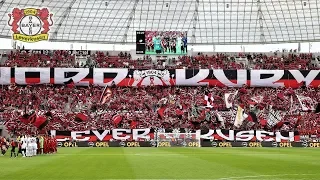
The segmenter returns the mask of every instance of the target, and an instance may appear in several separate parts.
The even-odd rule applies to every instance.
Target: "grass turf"
[[[58,154],[46,155],[29,158],[9,158],[9,153],[5,156],[0,158],[0,180],[94,180],[117,179],[195,179],[234,180],[232,179],[247,180],[257,179],[262,180],[320,180],[320,149],[290,148],[59,148]]]

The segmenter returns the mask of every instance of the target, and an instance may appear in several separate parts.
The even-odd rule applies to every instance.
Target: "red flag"
[[[277,96],[279,99],[284,100],[285,99],[284,94],[285,93],[278,93]]]
[[[24,114],[23,116],[19,117],[19,120],[24,123],[26,124],[30,124],[28,123],[33,124],[36,120],[37,116],[35,112],[33,112],[33,113],[29,115],[30,114]]]
[[[204,99],[205,106],[209,108],[212,108],[213,106],[212,107],[214,99],[211,94],[206,93]]]
[[[179,117],[179,115],[183,115],[184,114],[182,110],[180,109],[176,109],[176,113]]]
[[[267,120],[263,119],[261,119],[260,122],[261,126],[263,126],[263,127],[267,125]]]
[[[301,123],[302,117],[302,115],[300,113],[297,117],[297,120],[295,124],[295,128],[299,126],[298,125]]]
[[[112,119],[113,123],[116,125],[118,125],[122,120],[122,116],[120,115],[114,115]]]
[[[74,88],[75,86],[75,84],[72,78],[71,79],[64,83],[68,88]]]
[[[247,120],[251,122],[257,122],[258,119],[255,113],[254,112],[250,112],[249,111]]]
[[[163,106],[157,109],[158,116],[162,119],[164,118],[164,111],[166,110],[166,106]]]
[[[100,100],[100,104],[104,105],[102,104],[104,104],[111,98],[112,94],[112,90],[109,88],[105,88],[103,92]]]
[[[23,115],[25,116],[22,116],[18,118],[20,122],[21,122],[25,124],[29,124],[30,120],[29,122],[27,115]]]
[[[182,119],[184,112],[180,109],[176,109],[176,114],[179,119]]]
[[[137,125],[137,122],[135,121],[131,121],[130,126],[131,129],[136,129]]]
[[[247,101],[249,105],[255,106],[257,103],[257,102],[249,100]]]
[[[28,115],[26,114],[18,118],[22,123],[28,124],[32,124],[39,129],[41,129],[45,127],[48,123],[49,122],[47,118],[42,116],[37,116],[35,112],[30,115]]]
[[[85,114],[81,113],[78,113],[75,118],[75,121],[79,122],[83,122],[88,120],[88,118]]]
[[[38,116],[40,117],[37,117],[35,122],[32,124],[35,126],[39,129],[41,129],[45,127],[49,122],[47,118],[42,116]]]
[[[281,120],[280,123],[279,121],[275,127],[278,129],[280,129],[284,124],[283,120],[282,122]]]

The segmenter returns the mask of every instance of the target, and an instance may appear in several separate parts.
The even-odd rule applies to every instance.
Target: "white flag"
[[[239,128],[242,124],[243,122],[248,116],[245,112],[244,114],[244,109],[240,106],[238,106],[236,115],[234,123],[234,127],[235,126]]]
[[[267,125],[271,128],[278,124],[284,117],[286,113],[282,111],[271,109],[270,108],[268,116]]]
[[[315,106],[312,99],[309,97],[304,96],[300,95],[296,95],[298,99],[303,111],[311,111],[315,110],[314,106]]]
[[[260,95],[257,96],[253,97],[252,96],[251,100],[257,103],[259,103],[263,102],[263,99],[264,97]]]
[[[212,106],[214,99],[210,93],[209,95],[205,95],[204,100],[205,98],[206,103],[206,107],[210,108],[214,107]]]
[[[235,98],[238,92],[237,90],[235,93],[225,93],[225,103],[227,108],[232,108],[232,107],[234,103]]]
[[[221,124],[222,127],[225,128],[225,122],[226,122],[231,119],[234,119],[235,117],[235,110],[232,110],[228,111],[217,111],[215,112],[216,114],[217,119]]]

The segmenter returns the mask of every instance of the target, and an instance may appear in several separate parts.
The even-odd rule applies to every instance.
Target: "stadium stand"
[[[112,68],[119,68],[144,69],[151,68],[160,69],[164,68],[169,69],[187,68],[218,69],[273,69],[294,69],[305,70],[320,69],[320,67],[315,63],[316,57],[312,54],[305,54],[291,53],[279,55],[254,54],[234,53],[233,55],[220,53],[221,54],[209,55],[200,54],[193,56],[180,56],[175,59],[174,58],[167,61],[163,67],[162,61],[153,61],[149,56],[144,56],[143,59],[132,60],[130,53],[125,52],[125,53],[120,52],[117,56],[110,56],[108,52],[97,51],[91,55],[88,54],[86,62],[76,62],[74,54],[69,53],[69,51],[51,51],[45,54],[37,52],[27,52],[23,50],[18,50],[16,51],[11,51],[8,55],[8,60],[3,63],[2,66],[11,67],[89,67]]]
[[[202,179],[231,180],[281,180],[298,179],[320,180],[320,0],[254,0],[162,0],[96,0],[92,1],[70,0],[0,0],[0,179],[17,180],[27,179],[40,180],[58,180],[62,179],[83,180],[129,179],[146,180]],[[13,159],[22,154],[21,159]]]
[[[145,87],[140,89],[132,88],[115,87],[111,88],[112,95],[106,104],[99,103],[103,87],[74,87],[45,85],[31,86],[20,86],[12,85],[3,87],[0,92],[2,105],[0,115],[5,121],[6,126],[11,133],[17,135],[27,133],[37,133],[42,132],[31,124],[21,123],[18,119],[24,114],[34,109],[39,116],[44,114],[49,111],[52,113],[49,124],[41,131],[54,130],[66,130],[111,129],[116,127],[129,128],[174,128],[178,127],[194,129],[226,128],[227,129],[243,129],[293,130],[297,130],[304,134],[316,134],[320,132],[320,115],[310,111],[302,111],[298,100],[295,95],[300,95],[313,100],[306,102],[311,104],[320,100],[320,92],[312,88],[289,89],[281,88],[276,89],[270,88],[253,88],[243,87],[238,89],[239,95],[235,103],[246,104],[246,111],[249,115],[253,107],[260,110],[255,115],[255,117],[247,118],[240,127],[235,127],[234,122],[235,110],[231,109],[227,109],[224,98],[225,94],[237,91],[233,88],[205,87]],[[290,109],[278,123],[274,126],[268,126],[268,105],[272,105],[274,110],[285,110]],[[214,99],[211,104],[217,111],[208,111],[204,106],[206,102],[204,98],[208,92]],[[77,120],[76,116],[82,116],[86,118]]]
[[[127,128],[171,128],[210,129],[218,128],[247,130],[252,129],[281,130],[296,130],[303,134],[320,134],[320,115],[311,110],[303,109],[299,97],[303,97],[307,105],[314,108],[320,99],[320,93],[316,88],[308,87],[302,87],[297,89],[285,88],[256,88],[244,87],[240,88],[214,87],[143,87],[142,89],[117,87],[111,88],[112,95],[106,104],[101,103],[103,88],[94,86],[84,87],[53,85],[21,86],[12,85],[2,86],[0,103],[2,104],[0,116],[11,135],[30,134],[36,134],[50,130],[67,130],[110,129],[118,127]],[[246,54],[242,53],[206,55],[201,53],[194,56],[180,56],[176,59],[170,59],[165,66],[159,61],[154,61],[148,56],[144,56],[143,59],[132,60],[130,53],[120,52],[117,57],[106,52],[97,51],[88,56],[85,63],[76,61],[75,55],[67,51],[50,51],[30,52],[23,50],[18,50],[3,54],[9,59],[1,64],[6,67],[79,67],[157,69],[201,68],[206,69],[295,69],[304,70],[319,69],[313,62],[318,58],[311,54],[290,53],[278,55],[254,54]],[[234,125],[237,106],[228,107],[224,96],[235,92],[239,92],[233,103],[238,104],[246,104],[245,110],[249,116],[239,128]],[[51,112],[47,126],[42,129],[36,128],[35,124],[21,123],[21,116],[30,113],[36,111],[38,116]],[[269,119],[270,113],[269,105],[276,111],[284,111],[290,109],[277,124],[270,125]],[[207,111],[205,97],[208,92],[214,99],[210,105],[216,111]]]

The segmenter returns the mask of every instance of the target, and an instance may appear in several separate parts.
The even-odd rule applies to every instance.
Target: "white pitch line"
[[[101,153],[91,154],[93,153],[88,154],[84,154],[68,153],[58,153],[53,155],[68,155],[73,156],[71,155],[78,156],[113,156],[124,156],[129,155],[134,156],[139,155],[143,156],[143,155],[147,156],[151,156],[155,155],[155,156],[159,155],[160,156],[167,155],[171,156],[169,155],[213,155],[228,154],[233,154],[231,153],[221,153],[217,154],[209,153],[137,153],[133,154],[127,153],[120,154],[122,153],[111,153],[109,154],[105,153]],[[238,154],[245,155],[252,155],[252,153],[250,152],[246,153],[240,153]],[[270,152],[269,154],[265,153],[267,154],[257,154],[260,155],[270,155]],[[274,155],[287,155],[285,154],[271,154]]]
[[[227,180],[242,179],[255,178],[272,177],[276,177],[293,176],[298,176],[302,175],[304,176],[317,175],[315,174],[280,174],[276,175],[263,175],[251,176],[247,176],[231,177],[220,178],[210,179],[182,179],[185,180]],[[181,179],[155,179],[151,178],[153,179],[99,179],[102,180],[183,180]]]
[[[64,157],[71,156],[137,156],[144,157],[142,156],[149,157],[149,156],[158,157],[156,156],[161,157],[169,156],[171,157],[173,156],[181,158],[189,158],[186,156],[180,156],[183,155],[191,155],[191,153],[189,154],[155,154],[152,153],[148,154],[55,154],[52,156],[66,156]]]
[[[57,153],[59,154],[54,154],[54,156],[59,155],[57,156],[61,155],[72,156],[125,156],[129,155],[134,156],[165,156],[170,155],[168,156],[172,155],[170,156],[177,155],[197,155],[193,153],[182,153],[174,154],[172,153],[168,154],[162,153],[164,154],[158,153],[159,154],[153,153],[149,153],[133,154],[126,154],[128,153],[124,154],[100,154],[102,153],[98,154],[73,154]],[[204,155],[210,155],[208,154],[201,154]]]
[[[233,177],[219,178],[214,180],[227,180],[240,179],[255,178],[271,177],[277,177],[292,176],[298,176],[302,175],[304,176],[317,175],[315,174],[279,174],[275,175],[264,175],[248,176]]]

